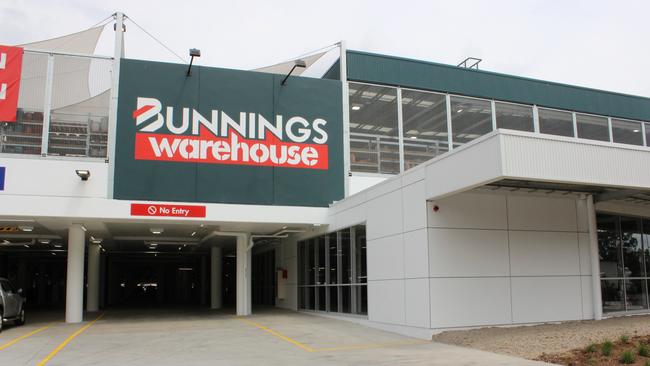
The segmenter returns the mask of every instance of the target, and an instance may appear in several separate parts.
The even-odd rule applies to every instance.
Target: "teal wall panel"
[[[347,51],[348,80],[406,87],[529,104],[536,104],[540,106],[625,118],[650,121],[650,98],[643,97],[574,86],[557,83],[447,65],[356,51]]]
[[[116,147],[114,195],[115,199],[173,201],[305,206],[326,206],[343,197],[342,97],[340,81],[291,76],[283,87],[280,83],[285,76],[256,72],[194,66],[190,77],[186,77],[187,65],[162,63],[124,59],[121,64]],[[284,128],[290,117],[299,116],[311,123],[317,118],[328,122],[323,128],[327,132],[328,169],[316,169],[274,166],[260,166],[199,162],[179,162],[136,159],[135,135],[150,137],[170,133],[166,125],[153,132],[143,133],[141,128],[156,120],[153,116],[138,127],[133,114],[137,107],[137,97],[155,98],[161,102],[163,116],[167,106],[174,106],[174,127],[182,124],[181,107],[194,109],[209,120],[213,110],[222,111],[238,122],[241,111],[263,116],[272,123],[281,115]],[[303,144],[323,146],[314,138],[318,135],[313,132]],[[190,131],[172,137],[196,138]],[[257,136],[249,138],[250,143],[265,142]],[[276,144],[290,143],[285,132],[282,140]],[[292,131],[298,133],[299,124],[294,124]],[[219,136],[209,135],[209,139],[219,139]]]

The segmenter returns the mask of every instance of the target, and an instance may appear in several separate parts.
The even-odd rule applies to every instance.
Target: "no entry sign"
[[[206,206],[190,205],[159,204],[158,204],[149,204],[131,203],[131,216],[146,216],[169,217],[177,217],[200,218],[206,217]]]

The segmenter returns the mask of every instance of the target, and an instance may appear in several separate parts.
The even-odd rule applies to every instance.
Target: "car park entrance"
[[[0,233],[0,276],[8,279],[26,296],[28,312],[54,312],[70,321],[70,311],[79,316],[80,311],[96,312],[111,309],[162,309],[166,308],[209,309],[221,309],[228,313],[241,314],[243,309],[250,313],[251,305],[274,306],[276,294],[275,247],[279,241],[268,235],[258,239],[239,232],[219,231],[217,226],[199,223],[101,222],[88,221],[82,224],[72,224],[35,219],[17,225],[11,221],[0,223],[8,226],[15,225],[15,230]],[[243,287],[245,296],[237,294]],[[245,259],[238,261],[238,254]]]

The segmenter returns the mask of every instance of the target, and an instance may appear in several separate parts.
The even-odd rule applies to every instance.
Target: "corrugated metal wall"
[[[522,103],[616,117],[650,121],[650,98],[634,96],[537,80],[490,72],[463,68],[447,65],[348,50],[347,56],[348,80],[407,87]],[[325,78],[335,77],[332,68]]]

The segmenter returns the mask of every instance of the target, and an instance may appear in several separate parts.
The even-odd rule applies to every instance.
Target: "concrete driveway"
[[[87,314],[85,323],[70,325],[62,322],[63,314],[34,314],[24,327],[7,327],[0,335],[0,365],[140,365],[147,366],[180,365],[184,366],[197,365],[375,365],[543,365],[542,363],[465,348],[419,340],[373,329],[354,323],[301,313],[273,309],[258,311],[252,317],[240,318],[229,313],[190,309],[163,310],[151,309],[147,310],[112,310],[99,314]]]

